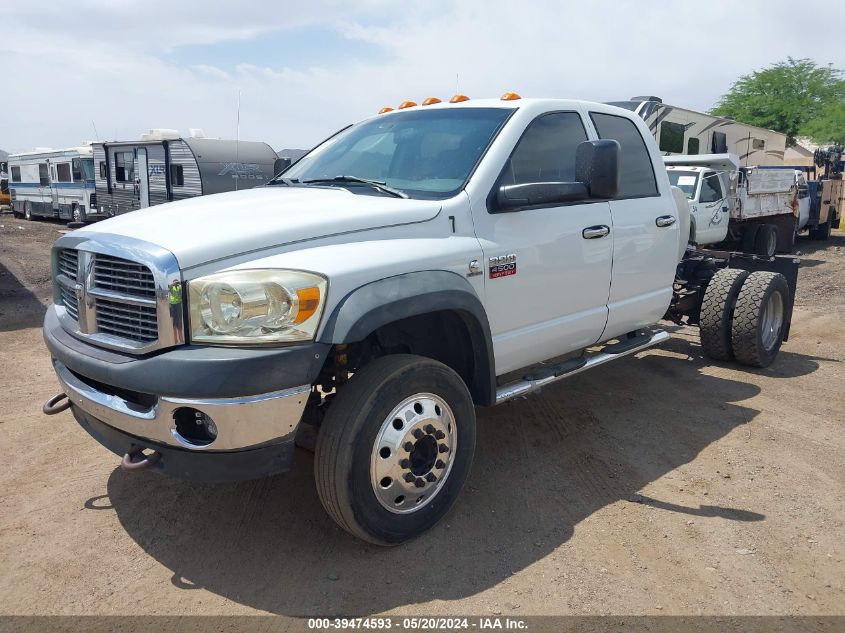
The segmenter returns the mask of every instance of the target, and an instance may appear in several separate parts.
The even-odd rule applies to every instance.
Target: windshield
[[[698,172],[675,170],[667,170],[669,178],[670,184],[681,189],[688,199],[693,199],[695,195],[699,176]]]
[[[332,185],[372,194],[374,189],[363,189],[350,179],[377,181],[412,198],[441,199],[453,196],[462,189],[483,153],[513,110],[502,108],[456,108],[450,109],[415,110],[388,114],[357,124],[333,137],[284,172],[276,181],[300,184],[310,181],[343,180]]]

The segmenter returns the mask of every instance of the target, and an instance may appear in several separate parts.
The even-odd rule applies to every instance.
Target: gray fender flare
[[[333,344],[360,342],[380,327],[409,317],[444,311],[454,312],[461,317],[470,335],[474,359],[474,375],[469,388],[477,404],[489,406],[495,403],[495,366],[491,332],[485,310],[475,291],[466,279],[455,273],[435,270],[406,273],[368,283],[352,291],[341,300],[328,318],[318,342]]]

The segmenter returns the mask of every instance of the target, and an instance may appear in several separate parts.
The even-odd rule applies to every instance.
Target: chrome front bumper
[[[169,446],[203,452],[232,451],[252,448],[277,442],[292,441],[299,425],[311,387],[306,385],[281,391],[237,398],[201,399],[158,397],[152,406],[146,406],[100,390],[81,379],[59,361],[54,359],[54,369],[63,389],[74,406],[111,427],[127,434]],[[200,447],[186,440],[177,431],[173,416],[175,411],[185,407],[196,409],[212,418],[217,428],[217,438],[209,444]]]

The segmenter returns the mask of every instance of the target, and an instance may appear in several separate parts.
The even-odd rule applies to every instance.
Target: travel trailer
[[[98,142],[93,144],[96,190],[99,211],[107,217],[163,203],[197,196],[249,188],[266,183],[282,166],[274,150],[266,143],[204,138],[199,130],[192,130],[192,136],[183,137],[175,130],[155,129],[133,141]]]
[[[738,156],[742,166],[779,166],[784,164],[784,155],[786,148],[786,135],[759,127],[744,124],[728,118],[718,117],[666,104],[656,96],[639,96],[626,101],[609,103],[635,112],[645,120],[663,155],[685,154],[689,155],[730,153]]]
[[[96,208],[92,151],[90,146],[62,149],[48,149],[40,148],[29,152],[13,154],[8,157],[9,177],[9,190],[12,208],[15,215],[29,220],[38,217],[79,221],[96,219],[100,217]]]

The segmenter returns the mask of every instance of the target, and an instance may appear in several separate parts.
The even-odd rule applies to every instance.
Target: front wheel
[[[31,206],[29,202],[25,202],[24,205],[24,218],[29,221],[33,219],[32,218]]]
[[[85,221],[86,217],[85,213],[78,205],[74,204],[72,208],[72,221],[77,223],[81,223]]]
[[[417,536],[431,527],[445,515],[459,494],[470,469],[475,445],[475,413],[471,397],[462,379],[446,365],[423,357],[401,354],[379,358],[362,368],[340,390],[332,402],[320,428],[316,447],[314,468],[318,494],[326,511],[339,526],[354,536],[378,545],[395,545]]]

